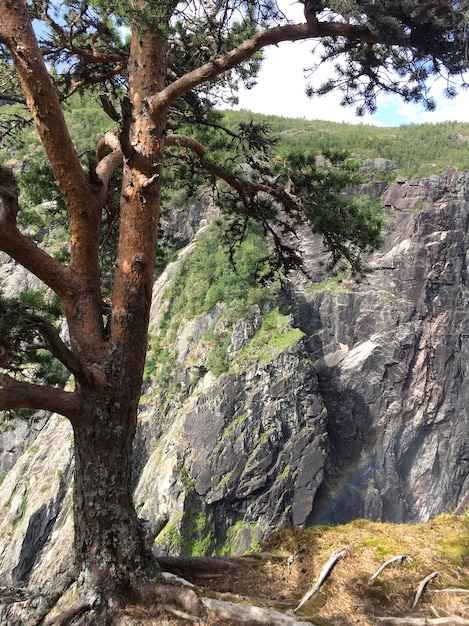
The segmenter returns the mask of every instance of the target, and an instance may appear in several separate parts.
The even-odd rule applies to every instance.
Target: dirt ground
[[[301,598],[315,583],[324,565],[334,551],[345,547],[346,552],[317,593],[295,615],[320,626],[370,626],[379,623],[379,617],[387,616],[432,618],[454,616],[469,619],[469,515],[462,516],[444,515],[421,526],[381,524],[358,520],[344,526],[290,529],[276,533],[265,545],[260,553],[227,560],[214,558],[198,559],[167,559],[162,565],[195,585],[200,594],[233,602],[272,608],[291,615]],[[138,621],[139,607],[129,607],[129,614],[138,619],[135,623],[168,626],[192,622],[212,626],[231,626],[237,622],[224,621],[209,613],[205,620],[177,618],[175,614],[160,612],[151,616],[158,621],[146,621],[142,612]],[[385,561],[401,554],[409,555],[401,562],[391,564],[370,584],[369,579]],[[415,608],[411,608],[421,580],[435,572],[439,572],[430,581]]]

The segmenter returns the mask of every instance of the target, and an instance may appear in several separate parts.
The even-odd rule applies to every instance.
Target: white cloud
[[[357,118],[354,107],[340,107],[341,93],[332,93],[326,96],[308,99],[305,94],[305,87],[309,79],[317,86],[326,80],[331,69],[324,65],[309,78],[305,76],[304,69],[314,65],[313,50],[315,41],[293,42],[287,42],[267,48],[264,53],[266,57],[256,86],[250,90],[240,89],[238,107],[256,112],[287,117],[311,119],[319,119],[352,123],[368,123],[378,125],[398,125],[412,123],[451,121],[469,122],[469,91],[463,91],[453,100],[446,99],[443,95],[443,88],[436,83],[434,93],[437,103],[437,111],[429,112],[419,105],[404,103],[398,96],[384,95],[378,100],[378,110],[376,114]],[[287,15],[299,22],[303,21],[301,7],[285,0],[279,3]]]

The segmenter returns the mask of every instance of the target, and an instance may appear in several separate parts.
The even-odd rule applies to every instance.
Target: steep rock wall
[[[227,543],[237,552],[243,552],[273,529],[293,523],[304,524],[311,511],[315,493],[322,480],[325,457],[325,424],[326,412],[317,391],[317,379],[304,355],[295,344],[268,363],[259,363],[238,375],[225,375],[216,380],[201,380],[185,403],[183,410],[179,407],[158,442],[141,473],[136,492],[136,502],[142,505],[139,515],[152,521],[168,513],[171,522],[158,540],[159,552],[190,551],[203,552],[227,550]],[[154,412],[150,411],[141,418],[145,432],[153,428]],[[174,533],[174,523],[180,532],[179,538]]]
[[[151,526],[170,518],[154,547],[157,553],[244,552],[275,528],[288,525],[345,521],[355,517],[418,523],[448,509],[463,512],[468,504],[468,363],[469,337],[467,220],[469,212],[469,174],[447,171],[443,176],[391,184],[382,197],[388,216],[386,246],[369,260],[374,270],[362,284],[327,279],[319,263],[323,253],[317,240],[304,234],[303,245],[312,280],[300,275],[292,277],[282,296],[282,307],[302,333],[266,358],[253,359],[217,378],[205,366],[204,334],[223,322],[223,304],[217,305],[208,315],[182,323],[174,342],[178,365],[172,376],[178,387],[164,395],[149,382],[142,398],[139,429],[135,449],[135,502],[140,515]],[[57,564],[57,575],[65,571],[71,543],[70,494],[64,481],[71,471],[70,432],[63,431],[65,421],[54,418],[31,448],[17,459],[0,489],[3,509],[0,560],[9,582],[49,580],[47,564]],[[233,329],[227,352],[232,363],[257,335],[267,312],[254,308]],[[156,285],[152,315],[156,325],[167,305],[162,295],[175,267],[171,265]],[[49,472],[50,453],[60,460],[60,471]],[[49,486],[41,498],[40,480]]]
[[[468,395],[468,362],[469,300],[467,263],[468,257],[469,175],[448,170],[442,177],[433,176],[421,181],[401,181],[391,185],[382,198],[388,214],[386,245],[371,261],[374,271],[362,286],[346,285],[341,288],[309,294],[295,287],[296,322],[308,335],[308,346],[319,380],[319,391],[328,409],[328,429],[330,448],[323,481],[309,521],[339,522],[359,516],[392,521],[424,521],[444,510],[463,510],[467,507],[469,448]]]

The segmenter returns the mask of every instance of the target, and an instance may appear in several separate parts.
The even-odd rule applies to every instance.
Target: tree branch
[[[63,297],[69,288],[72,277],[70,270],[52,257],[23,235],[17,228],[16,219],[19,208],[18,195],[18,190],[14,176],[10,169],[0,166],[0,248],[15,260],[39,278],[55,292],[59,297]]]
[[[260,212],[255,210],[254,199],[257,193],[270,195],[274,199],[281,204],[290,212],[294,214],[300,212],[300,207],[297,198],[283,189],[274,187],[263,183],[259,183],[240,178],[236,176],[218,164],[212,163],[205,158],[207,151],[196,139],[182,135],[175,134],[166,136],[165,146],[177,146],[184,147],[192,151],[200,160],[201,166],[218,178],[223,180],[236,191],[244,207],[245,215],[261,223],[266,232],[271,236],[284,268],[289,265],[284,254],[285,248],[276,230],[269,219]],[[287,227],[287,223],[278,220],[278,224],[283,228]]]
[[[178,146],[186,148],[192,151],[200,160],[201,166],[210,172],[215,176],[225,181],[241,195],[245,192],[265,193],[273,197],[284,206],[294,212],[299,210],[298,203],[295,197],[283,190],[263,183],[258,183],[243,179],[236,176],[221,166],[204,159],[207,153],[203,145],[195,139],[184,135],[173,134],[167,136],[165,142],[165,147]]]
[[[96,170],[96,174],[103,186],[101,191],[103,203],[108,191],[109,183],[112,174],[123,164],[123,153],[120,147],[119,141],[116,135],[108,130],[98,143],[96,150],[96,157],[97,163]],[[110,148],[112,152],[106,155],[105,152],[106,148]]]
[[[6,0],[0,0],[0,10],[2,17],[2,33],[9,50],[29,108],[33,117],[42,143],[46,151],[55,178],[63,195],[70,217],[71,251],[71,266],[75,268],[82,281],[86,281],[94,292],[99,290],[98,271],[98,251],[101,214],[100,198],[92,190],[80,163],[69,133],[58,96],[44,62],[29,16],[26,0],[16,0],[14,4]]]
[[[112,69],[98,77],[84,79],[80,81],[72,81],[72,87],[66,94],[65,98],[68,98],[81,89],[87,86],[105,83],[110,79],[117,75],[123,71],[124,67],[123,65],[117,65]]]
[[[70,240],[70,263],[68,272],[60,265],[43,256],[17,232],[1,233],[3,249],[14,258],[54,288],[62,300],[68,323],[72,342],[93,360],[97,349],[96,338],[103,338],[103,327],[99,262],[99,245],[103,198],[100,185],[92,185],[83,170],[69,133],[58,95],[44,62],[29,15],[27,0],[0,0],[1,30],[15,67],[16,72],[55,178],[62,194],[69,214]],[[40,274],[33,265],[30,254],[41,261]],[[66,275],[69,285],[64,287],[62,278]],[[25,247],[20,251],[14,248],[15,243]]]
[[[75,417],[77,409],[77,405],[75,393],[71,392],[67,392],[61,389],[44,386],[16,380],[7,374],[0,372],[0,410],[5,410],[17,408],[26,408],[38,410],[44,410],[61,414],[69,418]]]
[[[43,338],[48,349],[67,369],[72,374],[80,384],[87,386],[93,385],[93,376],[91,372],[82,362],[65,344],[60,337],[56,328],[47,320],[39,316],[31,315],[28,318],[30,322]]]
[[[49,287],[62,299],[68,297],[78,283],[75,274],[68,268],[52,257],[27,238],[15,227],[4,227],[4,223],[0,219],[0,248],[16,261],[36,276]]]
[[[15,103],[26,105],[25,100],[23,97],[15,95],[16,94],[1,93],[0,98],[1,101]]]
[[[101,64],[116,63],[120,64],[125,63],[128,58],[128,54],[124,52],[116,53],[103,53],[98,50],[95,44],[98,34],[97,30],[90,38],[90,45],[91,51],[85,48],[80,47],[73,44],[72,37],[73,32],[71,27],[70,37],[67,37],[62,28],[47,14],[44,19],[51,27],[57,35],[61,43],[63,48],[68,49],[70,53],[78,56],[84,61],[88,63]]]
[[[147,100],[152,114],[161,109],[165,110],[179,97],[199,84],[207,82],[219,75],[232,69],[247,60],[264,47],[287,41],[296,41],[330,36],[335,37],[343,37],[377,43],[379,38],[368,27],[364,26],[341,23],[321,23],[310,20],[309,23],[299,24],[291,24],[269,28],[258,32],[224,56],[207,63],[177,79],[160,92]]]

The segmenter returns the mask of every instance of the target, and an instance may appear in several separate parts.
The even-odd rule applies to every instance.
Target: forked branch
[[[55,358],[59,360],[76,379],[80,383],[84,385],[93,385],[93,376],[91,372],[82,362],[66,345],[61,339],[57,330],[48,320],[35,315],[30,315],[28,320],[41,335],[43,338],[46,346]]]
[[[96,151],[96,157],[97,163],[96,170],[96,174],[102,185],[101,194],[103,203],[108,191],[110,178],[113,174],[123,163],[123,153],[118,139],[116,135],[109,130],[98,143]],[[106,155],[106,148],[110,148],[111,152]]]
[[[100,37],[97,30],[90,38],[90,48],[80,47],[73,43],[73,24],[68,36],[57,22],[51,18],[47,12],[44,17],[44,21],[52,28],[58,37],[61,43],[63,48],[69,50],[71,54],[81,58],[86,62],[101,65],[112,63],[116,63],[120,64],[126,62],[128,55],[124,52],[116,52],[108,53],[100,51],[96,45],[96,40]]]

